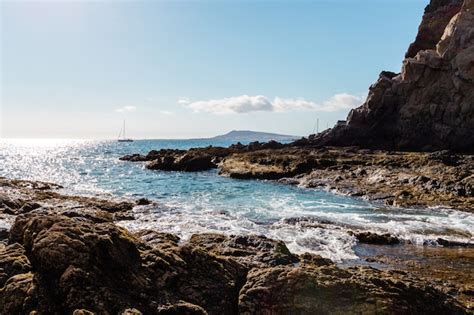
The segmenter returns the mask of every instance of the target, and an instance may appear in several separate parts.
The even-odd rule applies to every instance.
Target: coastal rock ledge
[[[432,0],[426,8],[415,42],[409,48],[400,73],[382,72],[377,82],[370,87],[369,94],[365,103],[348,114],[347,121],[341,121],[334,127],[324,132],[310,137],[310,143],[321,145],[348,146],[356,145],[361,147],[394,150],[432,151],[446,149],[465,152],[474,152],[474,0]]]
[[[420,280],[400,271],[381,271],[366,267],[340,268],[328,260],[311,254],[292,255],[283,243],[259,236],[226,236],[215,234],[194,235],[189,241],[181,241],[174,235],[152,231],[144,231],[133,234],[111,222],[98,223],[86,217],[51,214],[44,210],[34,210],[17,217],[9,233],[8,241],[0,243],[0,314],[7,314],[350,314],[466,314],[470,312],[449,295]]]

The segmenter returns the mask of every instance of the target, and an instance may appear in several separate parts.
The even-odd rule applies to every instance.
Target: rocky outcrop
[[[13,216],[24,214],[34,211],[43,211],[61,214],[71,217],[80,216],[86,216],[96,222],[107,222],[124,217],[131,211],[136,204],[133,201],[104,199],[95,197],[78,196],[61,194],[58,190],[62,187],[56,184],[24,180],[12,180],[0,177],[0,215]],[[137,200],[138,205],[144,206],[151,203],[149,200]]]
[[[352,268],[344,270],[330,266],[315,267],[303,265],[299,268],[277,267],[251,271],[247,277],[247,282],[241,291],[239,302],[239,310],[241,314],[254,314],[255,310],[265,310],[270,314],[425,314],[444,313],[457,314],[459,310],[446,305],[437,291],[406,278],[402,281],[403,275],[395,273],[377,271],[373,269],[359,268]],[[423,301],[430,300],[434,304],[426,305]],[[386,292],[391,292],[390,297],[386,296]]]
[[[18,216],[10,232],[9,243],[0,248],[0,313],[5,314],[27,314],[35,311],[41,314],[282,314],[290,313],[308,314],[321,313],[408,314],[437,313],[464,314],[468,311],[449,296],[426,283],[403,273],[378,271],[370,268],[357,268],[341,269],[326,259],[309,254],[299,256],[291,254],[283,243],[258,236],[227,236],[212,234],[194,235],[189,242],[183,242],[169,234],[150,231],[133,234],[111,223],[96,223],[86,218],[53,215],[34,212]]]
[[[234,153],[243,152],[249,152],[266,149],[275,149],[284,147],[286,145],[273,141],[265,143],[253,142],[247,145],[243,145],[239,143],[230,146],[226,148],[209,146],[204,148],[192,148],[188,150],[164,149],[158,151],[154,150],[150,151],[147,155],[134,154],[121,157],[120,160],[124,161],[139,162],[147,162],[146,166],[148,169],[168,171],[181,171],[190,172],[203,171],[217,168],[222,159]]]
[[[189,240],[183,240],[173,234],[151,230],[144,230],[132,233],[114,224],[114,216],[129,211],[108,212],[89,205],[97,205],[99,199],[71,199],[56,192],[54,186],[41,190],[32,182],[1,179],[4,197],[17,197],[32,203],[40,203],[41,207],[17,216],[7,234],[7,239],[0,242],[0,314],[131,314],[282,314],[293,312],[304,314],[322,313],[332,310],[342,313],[420,313],[423,308],[431,312],[457,314],[468,313],[471,300],[472,282],[466,272],[449,270],[450,275],[464,275],[459,282],[446,287],[446,279],[433,286],[426,281],[402,272],[383,272],[368,268],[341,268],[328,259],[309,253],[297,255],[290,252],[284,242],[257,235],[225,235],[210,233],[193,235]],[[356,231],[357,236],[371,242],[390,241],[390,237]],[[324,226],[330,223],[302,218],[289,219],[288,222],[306,220],[308,224]],[[453,243],[441,248],[457,253]],[[469,259],[470,247],[464,247],[464,255]],[[450,294],[454,294],[463,304],[459,304]],[[456,163],[462,165],[463,159],[459,158]],[[423,265],[420,269],[427,272],[427,266]],[[399,246],[389,246],[395,250]]]
[[[432,0],[426,9],[416,40],[409,49],[400,74],[388,72],[382,72],[377,82],[370,87],[366,102],[360,107],[351,111],[345,121],[340,122],[334,127],[324,132],[310,137],[309,142],[314,145],[359,146],[376,149],[427,151],[446,149],[464,152],[474,152],[474,0]]]
[[[220,166],[220,174],[234,178],[278,179],[282,183],[329,190],[352,196],[360,197],[391,206],[408,207],[425,206],[443,206],[468,211],[474,211],[474,155],[457,155],[447,151],[428,153],[410,153],[379,151],[350,147],[342,148],[336,147],[316,148],[300,147],[289,147],[275,150],[264,150],[234,154],[225,158]]]

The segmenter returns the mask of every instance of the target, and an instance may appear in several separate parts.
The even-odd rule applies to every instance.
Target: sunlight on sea
[[[435,244],[437,237],[473,243],[474,227],[474,215],[467,213],[444,209],[419,209],[413,210],[385,208],[360,199],[337,195],[325,191],[304,189],[267,181],[237,180],[219,176],[216,171],[192,173],[151,171],[145,168],[144,164],[118,161],[120,156],[133,153],[146,153],[152,149],[170,148],[185,149],[210,145],[227,146],[232,142],[211,142],[204,140],[140,140],[128,143],[112,141],[55,139],[0,139],[0,176],[53,182],[63,185],[65,193],[125,198],[145,197],[157,201],[159,206],[147,207],[137,207],[135,211],[136,221],[121,221],[121,225],[133,230],[148,228],[172,232],[186,238],[197,232],[218,232],[230,234],[260,234],[285,241],[290,249],[296,252],[310,251],[337,261],[356,258],[353,248],[357,240],[347,231],[360,229],[392,234],[416,244]],[[7,224],[0,221],[0,226]]]

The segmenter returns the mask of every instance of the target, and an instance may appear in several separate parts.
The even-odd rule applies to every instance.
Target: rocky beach
[[[0,161],[30,163],[25,168],[13,166],[0,176],[0,314],[128,314],[474,314],[474,237],[471,222],[474,211],[474,0],[431,0],[425,11],[416,39],[408,49],[400,73],[382,72],[370,89],[366,101],[333,127],[290,143],[268,142],[234,143],[229,146],[218,146],[158,148],[145,153],[140,146],[118,148],[106,143],[78,145],[74,144],[43,160],[38,152],[23,160],[16,146],[5,147],[10,150]],[[194,201],[199,192],[217,205],[210,210],[204,207],[191,208],[183,199]],[[102,188],[116,187],[114,192],[81,193],[77,187],[85,187],[82,177]],[[251,202],[260,203],[241,212],[237,210],[259,188],[269,206],[256,198]],[[19,178],[23,171],[35,172],[37,178],[45,172],[59,183]],[[282,215],[278,195],[284,193],[290,203],[298,201],[303,206],[291,208]],[[317,213],[308,205],[318,192],[323,192]],[[190,194],[177,199],[175,189],[189,184]],[[219,190],[231,189],[220,197],[231,204],[207,196]],[[249,182],[264,185],[276,184],[280,186],[244,186]],[[166,189],[162,195],[149,187]],[[69,187],[60,185],[66,176]],[[160,186],[150,186],[157,181],[165,182]],[[334,200],[327,196],[338,196],[345,199]],[[283,190],[291,186],[299,191]],[[202,185],[198,191],[192,183]]]
[[[389,246],[382,250],[378,245],[365,259],[365,263],[356,266],[338,265],[327,259],[308,253],[297,255],[290,252],[283,242],[256,235],[247,236],[214,234],[197,234],[185,241],[173,234],[150,230],[131,232],[119,226],[122,220],[134,220],[129,211],[135,207],[148,207],[150,202],[142,199],[135,202],[104,200],[96,198],[64,195],[58,192],[59,187],[53,184],[0,178],[2,193],[0,203],[2,217],[11,217],[12,225],[9,231],[1,230],[0,255],[1,306],[4,314],[219,314],[312,313],[423,314],[427,313],[468,314],[472,305],[473,281],[471,273],[473,254],[473,247],[459,247],[449,244],[432,252],[430,258],[421,261],[415,256],[401,261],[389,256],[388,251],[400,258]],[[387,237],[365,233],[357,236],[361,243],[378,244],[390,243]]]

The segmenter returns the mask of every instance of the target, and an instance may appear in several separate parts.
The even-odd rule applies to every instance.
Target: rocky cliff
[[[428,151],[446,149],[474,152],[474,0],[431,0],[425,11],[415,42],[410,45],[400,73],[382,72],[377,81],[370,88],[366,102],[349,113],[346,121],[339,122],[336,126],[321,134],[310,136],[311,144],[346,146],[357,145],[362,147],[395,150],[419,150]]]

